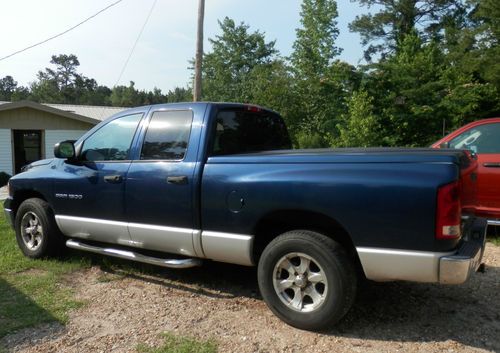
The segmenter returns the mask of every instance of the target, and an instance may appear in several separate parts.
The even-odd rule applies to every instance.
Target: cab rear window
[[[257,152],[271,150],[291,149],[291,144],[290,139],[285,125],[283,120],[279,115],[266,111],[249,111],[243,109],[239,110],[232,109],[220,111],[217,115],[215,121],[213,144],[210,155],[227,155]]]

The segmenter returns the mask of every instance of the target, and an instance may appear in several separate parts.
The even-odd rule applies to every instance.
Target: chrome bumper
[[[441,257],[439,264],[439,282],[443,284],[460,284],[466,282],[472,273],[476,271],[480,265],[484,251],[486,238],[487,220],[480,218],[475,220],[470,232],[466,236],[463,243],[455,254]]]

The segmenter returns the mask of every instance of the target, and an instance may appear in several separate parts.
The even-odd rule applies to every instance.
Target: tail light
[[[453,239],[461,237],[461,213],[460,190],[460,186],[458,181],[442,186],[438,189],[437,198],[436,225],[436,239]]]

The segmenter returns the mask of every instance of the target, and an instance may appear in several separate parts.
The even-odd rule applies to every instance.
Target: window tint
[[[243,110],[226,110],[218,113],[216,119],[216,123],[214,143],[212,150],[212,155],[225,155],[243,153],[256,152],[268,150],[289,149],[292,147],[286,127],[282,119],[279,115],[264,111],[258,112],[254,112]]]
[[[464,132],[450,141],[450,147],[458,149],[469,149],[477,153],[500,153],[500,123],[493,123],[491,124],[486,124],[474,127]]]
[[[129,158],[128,156],[133,137],[137,128],[139,122],[143,114],[134,114],[112,120],[107,124],[103,126],[84,141],[81,154],[81,159],[88,161],[100,161],[125,160]]]
[[[147,130],[141,153],[141,159],[146,160],[183,160],[188,144],[193,116],[191,111],[187,110],[185,111],[169,111],[155,112],[152,117]]]

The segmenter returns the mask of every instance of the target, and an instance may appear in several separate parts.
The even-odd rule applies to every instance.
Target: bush
[[[0,187],[2,187],[7,184],[8,181],[11,177],[12,176],[4,172],[0,172]]]

